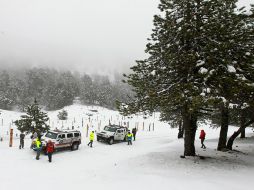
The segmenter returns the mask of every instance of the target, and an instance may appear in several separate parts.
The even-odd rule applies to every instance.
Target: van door
[[[74,137],[73,133],[67,133],[66,144],[67,146],[71,146],[72,145],[73,137]]]
[[[124,139],[124,130],[122,129],[118,129],[116,132],[115,136],[115,140],[116,140],[120,141]]]
[[[57,138],[56,144],[56,148],[61,148],[65,147],[66,135],[64,134],[59,134]]]

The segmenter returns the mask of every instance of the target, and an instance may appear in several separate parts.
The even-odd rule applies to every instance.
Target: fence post
[[[86,137],[88,137],[89,127],[88,123],[87,126]]]
[[[9,147],[12,147],[13,143],[13,129],[10,129],[10,138]]]

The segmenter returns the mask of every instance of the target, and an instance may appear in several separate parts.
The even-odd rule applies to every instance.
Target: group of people
[[[32,149],[33,147],[36,151],[36,160],[38,160],[40,159],[40,155],[42,150],[42,146],[41,137],[35,132],[34,132],[31,137],[32,141],[30,148]],[[48,161],[51,162],[52,162],[52,155],[54,151],[54,145],[52,141],[50,140],[49,139],[46,145],[45,150],[48,156]],[[20,142],[19,149],[24,149],[24,142],[25,136],[24,132],[21,132],[20,137]]]
[[[48,161],[51,162],[52,162],[52,157],[54,150],[54,144],[51,140],[47,140],[49,141],[46,144],[45,151],[48,157]],[[33,141],[35,147],[36,153],[36,160],[39,160],[40,159],[40,155],[42,150],[42,144],[41,139],[42,138],[38,137],[34,140],[36,141]]]

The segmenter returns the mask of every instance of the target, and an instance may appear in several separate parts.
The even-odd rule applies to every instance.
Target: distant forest
[[[47,110],[54,110],[63,108],[64,106],[71,105],[76,97],[80,97],[81,103],[89,105],[98,105],[113,109],[115,108],[116,100],[125,101],[129,99],[132,95],[131,88],[126,84],[122,82],[122,75],[114,75],[114,81],[110,80],[108,76],[92,75],[92,76],[85,74],[74,73],[67,71],[58,71],[54,69],[42,68],[35,68],[31,69],[24,69],[16,71],[14,70],[0,70],[0,109],[10,110],[17,109],[23,111],[25,107],[33,102],[36,97],[39,104],[43,106]]]

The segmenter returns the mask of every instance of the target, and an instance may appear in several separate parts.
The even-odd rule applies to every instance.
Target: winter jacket
[[[93,141],[94,139],[94,133],[92,133],[94,132],[90,133],[90,141]]]
[[[54,151],[54,144],[52,142],[48,142],[50,143],[47,143],[46,148],[47,153],[53,153]]]
[[[132,134],[135,135],[136,135],[137,131],[137,129],[135,128],[132,129]]]
[[[204,130],[201,130],[200,135],[199,139],[200,138],[201,139],[205,139],[206,134]]]
[[[20,135],[20,140],[24,140],[25,136],[24,132],[23,134],[22,132]]]
[[[38,137],[35,141],[36,148],[39,149],[41,148],[41,142]]]
[[[127,133],[127,140],[130,141],[132,140],[133,134],[129,133],[128,135]]]

